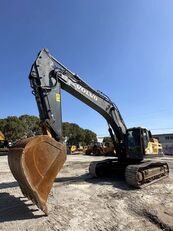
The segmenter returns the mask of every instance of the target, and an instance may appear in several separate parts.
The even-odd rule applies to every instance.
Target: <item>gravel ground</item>
[[[45,216],[40,210],[22,195],[17,183],[13,177],[9,169],[6,156],[0,156],[0,230],[35,230],[42,231],[46,230],[84,231],[103,230],[112,231],[116,230],[137,231],[139,230],[144,231],[173,230],[173,157],[163,157],[167,161],[170,167],[170,177],[165,179],[147,187],[141,190],[135,190],[125,184],[124,179],[119,177],[113,178],[95,179],[88,175],[88,166],[91,161],[104,159],[104,157],[96,157],[80,155],[68,156],[64,167],[56,179],[48,200],[49,215]]]

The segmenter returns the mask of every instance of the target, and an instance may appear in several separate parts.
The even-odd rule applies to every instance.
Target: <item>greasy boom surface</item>
[[[6,156],[0,156],[0,230],[35,230],[39,231],[48,230],[75,230],[73,231],[81,230],[89,231],[96,230],[137,230],[145,231],[166,229],[173,230],[173,157],[165,157],[169,164],[170,168],[170,178],[156,183],[141,190],[135,190],[127,186],[122,178],[110,179],[93,179],[88,174],[88,166],[91,161],[96,160],[104,159],[104,157],[93,157],[78,155],[68,157],[64,167],[56,180],[49,196],[48,205],[50,215],[46,217],[32,202],[24,198],[18,186],[9,169]]]

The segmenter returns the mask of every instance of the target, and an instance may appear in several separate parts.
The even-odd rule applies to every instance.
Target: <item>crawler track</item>
[[[156,162],[152,161],[148,161],[143,163],[135,165],[128,165],[125,171],[125,178],[127,183],[132,186],[136,188],[142,188],[154,183],[157,181],[162,179],[168,176],[169,172],[168,164],[166,162],[162,162],[158,161]]]

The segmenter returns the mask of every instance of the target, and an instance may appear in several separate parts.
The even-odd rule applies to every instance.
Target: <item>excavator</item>
[[[0,147],[2,142],[3,144],[5,140],[5,138],[4,134],[0,131]]]
[[[96,142],[93,144],[89,145],[87,149],[85,150],[85,154],[88,155],[103,156],[115,156],[115,151],[114,146],[112,142],[106,142],[105,144],[103,143]]]
[[[5,136],[2,132],[1,130],[0,133],[0,152],[7,152],[9,147],[11,146],[11,142],[8,142],[5,137]]]
[[[92,176],[98,177],[103,176],[111,171],[123,172],[126,180],[128,184],[136,188],[141,188],[155,182],[168,176],[169,172],[168,164],[164,161],[154,159],[146,160],[145,158],[148,154],[152,155],[152,149],[150,153],[146,152],[149,143],[153,143],[153,139],[150,131],[144,128],[139,127],[127,128],[121,115],[116,105],[111,101],[109,97],[99,91],[96,91],[83,81],[80,77],[69,70],[52,56],[47,49],[42,49],[39,53],[31,68],[29,78],[33,94],[37,102],[43,135],[36,136],[19,141],[10,150],[8,154],[8,160],[11,171],[18,183],[24,196],[30,199],[46,214],[48,214],[47,204],[48,195],[52,187],[54,181],[62,167],[66,159],[66,149],[63,143],[61,104],[61,88],[69,93],[96,111],[104,117],[108,124],[108,129],[115,148],[117,157],[101,161],[96,161],[90,163],[89,172]]]

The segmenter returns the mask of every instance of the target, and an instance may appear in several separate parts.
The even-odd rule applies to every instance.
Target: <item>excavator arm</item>
[[[118,109],[114,103],[107,97],[99,92],[92,89],[92,88],[76,75],[71,72],[53,57],[49,53],[47,50],[43,49],[39,54],[31,69],[29,77],[37,103],[43,127],[48,128],[53,137],[58,141],[60,141],[62,137],[62,131],[61,127],[62,123],[61,114],[61,89],[65,90],[75,97],[89,106],[102,115],[106,120],[109,126],[109,130],[114,143],[116,148],[119,146],[115,144],[123,143],[124,136],[126,133],[126,127],[124,122]]]

